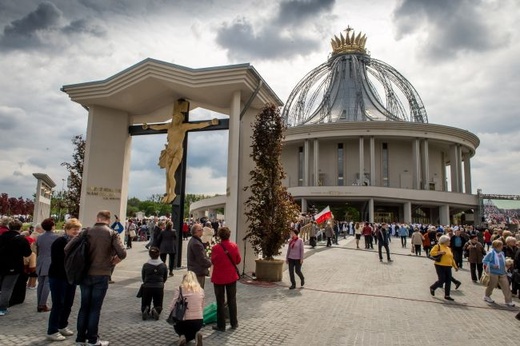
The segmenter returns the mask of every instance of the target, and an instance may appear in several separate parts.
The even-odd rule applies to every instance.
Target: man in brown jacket
[[[104,346],[108,346],[109,342],[100,340],[98,334],[98,328],[101,309],[108,287],[112,266],[118,263],[126,257],[126,251],[117,232],[109,228],[110,220],[111,216],[109,211],[103,210],[97,213],[97,219],[95,225],[87,230],[87,237],[89,245],[89,260],[90,264],[87,276],[80,284],[81,296],[81,306],[78,314],[77,323],[77,332],[76,342],[88,345]],[[79,235],[69,242],[65,248],[66,254],[74,242],[79,241],[81,237]]]

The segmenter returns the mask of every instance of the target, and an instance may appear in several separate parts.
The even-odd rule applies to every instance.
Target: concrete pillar
[[[368,203],[369,211],[369,217],[368,221],[371,223],[375,222],[374,221],[374,199],[369,199]]]
[[[421,165],[420,144],[420,140],[421,139],[417,138],[413,141],[412,147],[413,159],[413,166],[412,170],[413,178],[413,189],[421,189]]]
[[[463,191],[463,180],[462,161],[462,148],[460,144],[456,144],[456,153],[457,161],[456,159],[457,167],[457,173],[458,171],[457,178],[458,192],[462,193]]]
[[[359,138],[359,182],[357,182],[361,185],[363,185],[364,177],[364,138],[365,137],[361,136]]]
[[[448,225],[450,224],[450,220],[449,205],[443,205],[439,206],[439,223],[442,225]]]
[[[464,177],[465,191],[463,191],[467,194],[471,194],[472,192],[471,170],[470,158],[470,154],[469,152],[465,154],[464,155]]]
[[[375,180],[375,168],[376,170],[375,163],[375,140],[373,136],[371,136],[370,139],[370,183],[371,187],[376,185]]]
[[[405,202],[403,206],[404,207],[403,214],[403,222],[408,224],[412,222],[412,206],[411,202]]]
[[[304,165],[303,174],[303,186],[309,186],[309,160],[310,148],[310,144],[308,139],[305,139],[304,144],[304,158],[303,167]]]
[[[314,174],[313,182],[313,186],[318,186],[319,184],[319,141],[316,137],[316,139],[314,139],[313,148],[313,176]]]
[[[129,118],[126,112],[98,106],[91,106],[89,110],[85,149],[84,171],[82,180],[81,205],[79,219],[84,226],[90,226],[95,223],[97,212],[101,210],[109,210],[112,214],[121,215],[123,220],[126,213],[126,209],[128,194],[128,181],[130,169],[131,143],[131,137],[128,130],[129,124]],[[160,157],[157,153],[157,162]]]
[[[458,149],[456,145],[452,145],[450,148],[450,162],[451,184],[451,192],[460,192],[460,188],[458,176],[459,176],[459,170],[458,172],[459,167],[458,162]]]
[[[307,200],[304,198],[302,198],[301,201],[301,212],[306,212],[308,211],[307,207],[308,209]]]
[[[429,171],[429,144],[428,139],[424,139],[423,141],[422,154],[422,189],[425,190],[429,190],[429,184],[430,180]]]
[[[34,206],[33,215],[33,225],[40,223],[45,219],[50,217],[51,207],[51,201],[52,191],[56,184],[52,180],[47,174],[39,173],[33,173],[33,176],[37,179],[37,183]]]
[[[445,154],[443,151],[441,154],[441,168],[442,166],[441,175],[441,181],[442,179],[441,185],[442,183],[441,191],[448,191],[447,186],[446,166],[446,159]]]
[[[238,196],[241,189],[239,185],[239,177],[241,170],[239,159],[240,155],[239,149],[245,144],[241,143],[241,129],[242,129],[240,116],[241,106],[241,95],[240,91],[234,91],[230,106],[229,129],[228,144],[227,184],[227,192],[226,190],[227,199],[225,209],[226,214],[225,217],[226,225],[231,229],[231,238],[234,242],[244,237],[239,233],[245,233],[244,227],[238,227],[239,221],[239,215],[238,211],[239,205]]]

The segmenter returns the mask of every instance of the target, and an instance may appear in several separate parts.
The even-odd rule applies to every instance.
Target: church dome
[[[382,61],[371,58],[365,47],[367,37],[361,33],[356,34],[349,26],[345,31],[331,40],[332,52],[328,61],[311,70],[294,88],[285,104],[282,115],[289,127],[313,124],[344,122],[373,121],[404,121],[420,123],[428,123],[427,113],[420,97],[415,89],[406,78],[399,73],[396,69]]]

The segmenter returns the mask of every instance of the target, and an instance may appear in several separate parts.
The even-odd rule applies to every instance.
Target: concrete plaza
[[[399,239],[393,238],[390,247],[394,263],[380,263],[376,251],[355,248],[355,240],[349,237],[330,248],[321,245],[312,250],[306,246],[306,259],[302,269],[306,279],[305,289],[288,290],[289,282],[287,270],[282,283],[273,284],[252,283],[245,277],[237,287],[239,329],[222,332],[213,331],[210,326],[203,327],[204,345],[455,345],[513,345],[519,343],[520,322],[514,318],[519,308],[505,308],[501,290],[495,290],[493,297],[498,304],[489,305],[482,300],[484,292],[483,286],[472,283],[469,272],[466,268],[454,274],[462,283],[460,288],[452,291],[453,303],[444,301],[442,292],[438,289],[435,297],[431,297],[428,288],[436,279],[433,261],[411,255],[409,248],[402,248]],[[140,313],[140,301],[135,295],[141,282],[140,271],[148,256],[143,242],[135,242],[126,259],[117,268],[114,274],[115,283],[110,286],[102,311],[100,333],[103,340],[109,340],[112,345],[176,345],[177,338],[171,326],[164,321],[165,315],[158,321],[142,321]],[[47,345],[51,343],[45,339],[48,313],[36,313],[36,291],[28,291],[25,303],[10,308],[8,314],[0,319],[0,345]],[[175,287],[179,284],[184,270],[177,270],[174,277],[166,282],[165,307],[169,305]],[[74,330],[80,297],[78,288],[69,326]],[[215,300],[212,285],[207,278],[206,287],[206,304]],[[54,343],[58,345],[74,345],[74,336],[66,341]],[[514,297],[514,301],[519,307],[520,301]]]

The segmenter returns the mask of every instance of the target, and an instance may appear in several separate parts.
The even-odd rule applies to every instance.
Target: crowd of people
[[[116,216],[113,222],[109,211],[104,210],[97,213],[95,225],[86,228],[75,218],[68,219],[63,226],[63,233],[55,231],[54,219],[50,218],[35,226],[32,232],[21,232],[23,223],[19,220],[6,217],[2,218],[0,224],[0,316],[8,315],[8,308],[25,301],[25,291],[37,287],[37,313],[49,312],[46,338],[50,341],[63,341],[76,334],[75,344],[85,346],[106,346],[110,343],[99,338],[99,325],[102,306],[114,269],[118,263],[125,259],[133,237],[137,237],[138,223],[131,219],[123,225]],[[217,322],[213,329],[219,332],[226,331],[226,308],[232,329],[238,328],[236,297],[236,282],[240,279],[237,266],[242,260],[237,244],[230,240],[231,230],[219,224],[216,233],[210,221],[203,223],[191,222],[189,241],[187,245],[187,272],[183,276],[181,285],[175,290],[168,313],[173,310],[180,292],[191,308],[185,312],[184,319],[173,324],[178,337],[178,345],[184,345],[194,339],[197,346],[202,346],[202,335],[205,281],[210,274],[217,305]],[[158,320],[163,310],[164,284],[173,273],[175,266],[175,242],[182,237],[174,228],[171,220],[152,219],[150,237],[147,247],[150,259],[143,264],[141,272],[142,285],[140,290],[141,304],[141,313],[143,320]],[[68,255],[72,253],[85,236],[88,244],[87,271],[79,283],[72,282],[68,275],[65,263]],[[80,287],[80,305],[75,332],[69,325],[68,321],[74,302],[77,286]],[[50,309],[47,301],[50,294],[52,305]],[[129,233],[128,229],[136,231],[135,235]]]

